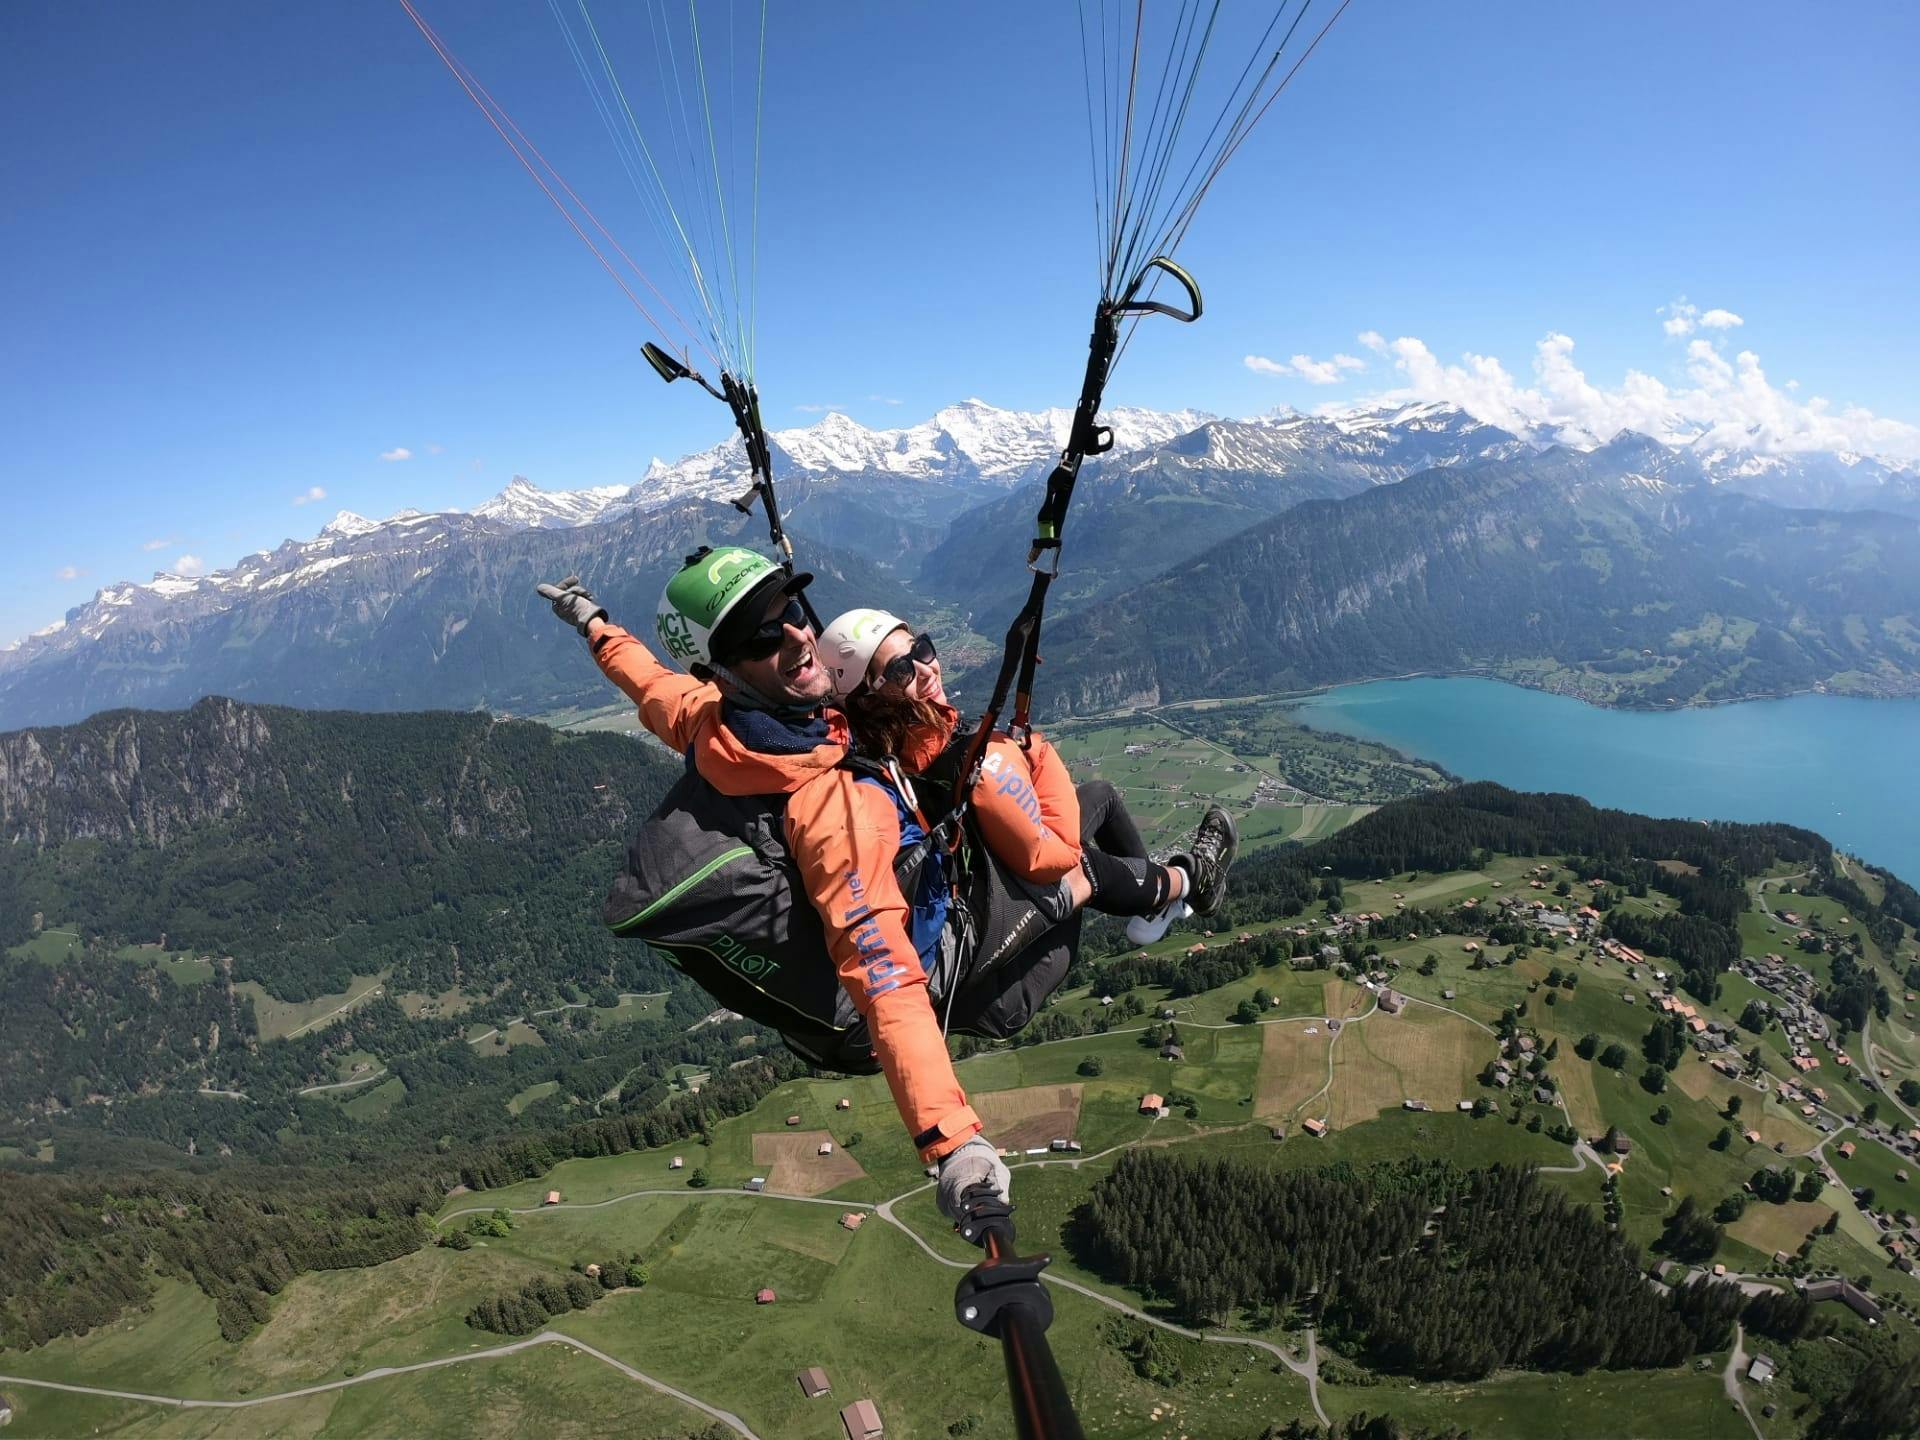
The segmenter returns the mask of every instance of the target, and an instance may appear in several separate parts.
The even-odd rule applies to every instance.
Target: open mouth
[[[805,645],[791,662],[782,664],[779,672],[782,680],[789,684],[796,685],[803,684],[811,680],[817,672],[815,652],[811,645]]]

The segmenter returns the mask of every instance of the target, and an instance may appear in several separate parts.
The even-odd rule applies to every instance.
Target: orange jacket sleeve
[[[636,703],[643,726],[677,752],[692,744],[701,719],[720,704],[720,694],[716,686],[667,667],[656,659],[642,642],[619,626],[609,623],[595,636],[590,650],[605,675]]]
[[[932,1161],[957,1148],[981,1128],[955,1073],[907,927],[908,907],[893,877],[893,863],[901,842],[898,818],[891,798],[879,787],[859,783],[850,772],[836,771],[794,793],[788,804],[788,840],[809,896],[821,917],[838,978],[867,1024],[899,1112],[924,1160]]]
[[[1026,879],[1043,884],[1055,882],[1079,864],[1082,848],[1079,837],[1080,821],[1077,793],[1063,762],[1044,739],[1035,735],[1025,751],[1012,739],[997,735],[991,742],[972,798],[985,842],[995,857]]]

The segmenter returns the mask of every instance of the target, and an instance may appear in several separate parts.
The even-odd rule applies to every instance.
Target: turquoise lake
[[[1288,704],[1303,725],[1382,742],[1470,779],[1487,779],[1520,790],[1569,792],[1600,805],[1659,816],[1793,823],[1816,831],[1849,852],[1920,884],[1920,700],[1876,700],[1810,695],[1659,713],[1610,710],[1530,689],[1474,678],[1423,678],[1353,685]]]

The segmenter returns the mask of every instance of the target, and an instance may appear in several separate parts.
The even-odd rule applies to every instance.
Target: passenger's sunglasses
[[[806,609],[797,597],[790,597],[784,609],[776,616],[764,622],[740,641],[734,648],[734,657],[749,660],[763,660],[774,654],[785,641],[787,627],[802,630],[809,628],[810,620]]]
[[[937,650],[929,634],[923,633],[915,637],[909,650],[889,661],[882,669],[880,678],[883,685],[890,685],[904,689],[914,679],[916,665],[931,665],[937,658]]]

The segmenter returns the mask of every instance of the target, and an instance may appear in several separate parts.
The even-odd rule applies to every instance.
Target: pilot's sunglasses
[[[752,660],[763,660],[775,653],[784,642],[787,628],[805,630],[810,626],[807,611],[798,598],[789,598],[785,608],[776,616],[766,621],[742,640],[736,648],[737,657]]]
[[[936,648],[929,634],[923,633],[915,637],[909,650],[889,661],[882,669],[881,678],[883,684],[904,688],[914,680],[916,665],[931,665],[937,658]]]

